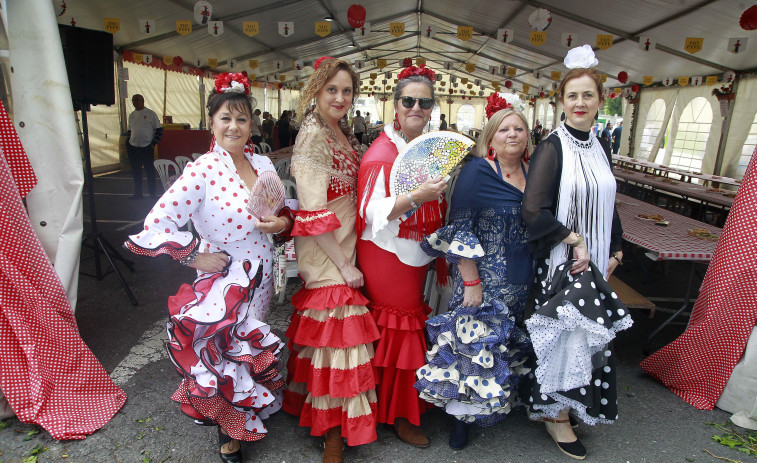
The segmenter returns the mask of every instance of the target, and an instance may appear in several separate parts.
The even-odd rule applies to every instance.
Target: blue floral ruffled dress
[[[522,192],[503,180],[483,158],[473,158],[460,172],[452,200],[449,225],[428,236],[421,246],[429,255],[443,257],[455,265],[460,258],[476,260],[483,287],[483,301],[480,307],[462,307],[464,287],[457,265],[452,266],[454,292],[449,302],[450,311],[426,321],[430,348],[426,354],[427,364],[419,369],[415,386],[424,400],[444,408],[446,412],[465,422],[489,426],[501,421],[514,405],[518,404],[517,389],[521,377],[531,371],[524,364],[533,351],[524,323],[524,315],[533,274],[533,267],[525,225],[521,217]]]

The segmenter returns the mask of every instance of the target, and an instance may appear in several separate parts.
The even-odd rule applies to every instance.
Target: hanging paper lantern
[[[409,67],[413,65],[413,61],[412,58],[406,58],[402,60],[402,66],[405,67]]]
[[[283,87],[283,83],[278,83],[277,86],[278,89],[282,89]]]
[[[540,92],[539,94],[539,98],[543,98],[545,97],[545,93],[544,92]]]
[[[183,65],[183,59],[179,56],[174,56],[173,59],[173,65],[179,67]]]
[[[628,80],[628,76],[627,72],[623,71],[622,70],[619,74],[618,72],[618,80],[622,83],[626,83]]]
[[[638,84],[633,84],[631,88],[631,90],[635,93],[639,91],[640,87]]]
[[[616,92],[615,94],[614,92],[610,94],[610,98],[613,99],[615,99],[617,95],[616,96]]]
[[[754,5],[743,12],[740,18],[739,23],[742,29],[749,30],[753,30],[757,29],[757,5]]]
[[[356,4],[352,4],[348,9],[347,15],[348,21],[351,27],[356,28],[361,28],[365,24],[366,12],[365,8],[363,6]]]
[[[452,90],[450,87],[449,92],[450,95],[453,94],[453,88]]]
[[[513,82],[509,80],[506,80],[504,86],[509,89],[512,88]]]

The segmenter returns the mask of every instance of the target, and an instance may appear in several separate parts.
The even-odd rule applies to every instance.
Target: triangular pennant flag
[[[149,35],[154,34],[155,30],[155,21],[152,19],[139,19],[139,26],[141,34],[145,35]]]
[[[729,39],[728,46],[728,51],[735,54],[742,53],[746,49],[748,38],[742,37],[740,38],[733,38]]]
[[[561,37],[561,45],[567,48],[573,48],[578,42],[578,38],[577,34],[568,32],[569,33],[563,33]]]
[[[208,33],[213,36],[218,36],[223,34],[224,30],[224,26],[223,21],[209,21],[208,24]]]
[[[656,47],[656,40],[651,37],[647,36],[641,36],[639,39],[639,48],[644,51],[651,51],[655,49]]]
[[[294,32],[294,23],[292,22],[278,22],[278,30],[279,34],[285,37],[293,36]]]
[[[117,33],[120,29],[120,19],[118,18],[104,18],[104,29],[108,32],[112,34]]]
[[[243,22],[243,33],[246,35],[251,37],[259,33],[259,23],[256,21],[247,21]]]
[[[315,34],[321,37],[327,37],[331,32],[331,22],[327,21],[320,21],[315,23]]]
[[[422,36],[428,38],[435,38],[436,36],[436,25],[430,24],[426,24],[421,26],[421,28]]]
[[[503,43],[509,43],[513,41],[514,39],[514,30],[512,29],[508,29],[502,28],[504,29],[498,29],[497,34],[497,41]]]
[[[177,33],[183,36],[185,36],[191,33],[192,31],[192,22],[189,20],[177,20],[176,23],[176,29]]]
[[[367,21],[360,28],[356,28],[355,27],[353,36],[356,37],[364,37],[371,33],[371,23]]]

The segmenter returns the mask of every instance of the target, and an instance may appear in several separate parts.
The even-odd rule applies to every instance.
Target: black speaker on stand
[[[95,274],[81,273],[87,276],[93,277],[100,281],[111,272],[115,274],[133,305],[139,305],[137,300],[114,262],[121,261],[133,274],[135,270],[133,263],[122,256],[102,235],[98,228],[95,202],[87,119],[87,114],[92,104],[110,105],[115,104],[113,65],[113,39],[110,33],[63,25],[59,25],[62,47],[75,111],[81,111],[83,152],[85,181],[87,188],[90,217],[90,232],[83,237],[82,245],[92,250],[95,263]],[[101,252],[109,263],[110,269],[103,272],[100,260]]]

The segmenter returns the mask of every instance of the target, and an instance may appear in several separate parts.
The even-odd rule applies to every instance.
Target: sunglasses
[[[401,102],[403,107],[408,108],[413,108],[417,100],[421,109],[427,110],[432,108],[434,104],[434,100],[431,98],[417,98],[406,96],[401,97]]]

